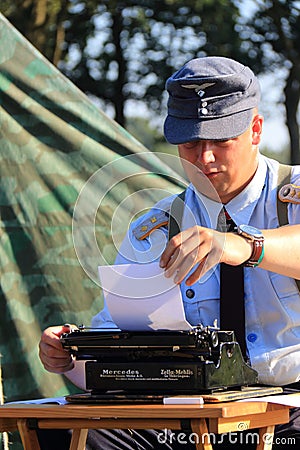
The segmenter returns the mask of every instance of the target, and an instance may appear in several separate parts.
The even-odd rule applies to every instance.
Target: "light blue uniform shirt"
[[[244,268],[246,335],[247,347],[252,367],[258,371],[260,382],[267,384],[284,385],[300,380],[300,296],[294,279],[258,268]],[[260,155],[258,170],[249,185],[238,195],[225,206],[236,225],[248,224],[260,229],[270,229],[279,227],[276,207],[278,162]],[[187,320],[193,325],[213,325],[216,318],[219,324],[220,283],[219,265],[217,265],[191,287],[181,283],[181,291]],[[158,260],[167,242],[167,228],[163,227],[152,232],[148,238],[141,240],[136,239],[134,233],[140,223],[162,210],[168,212],[174,196],[161,201],[148,213],[133,223],[121,247],[115,264],[130,263],[146,263]],[[223,204],[215,202],[200,194],[196,194],[192,184],[186,191],[184,216],[182,229],[185,229],[195,224],[216,229],[217,219]],[[93,318],[92,326],[112,326],[112,321],[105,306],[102,311]],[[288,206],[289,224],[300,224],[300,204],[290,204]],[[291,182],[300,186],[300,166],[294,166],[292,170]],[[234,303],[232,309],[234,315]]]

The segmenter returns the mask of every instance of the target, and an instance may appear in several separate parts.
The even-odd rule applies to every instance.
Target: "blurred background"
[[[164,87],[165,79],[189,59],[205,55],[219,55],[232,57],[250,66],[259,77],[262,87],[262,98],[261,111],[265,117],[265,127],[261,150],[270,156],[274,155],[279,161],[295,163],[300,163],[299,138],[300,58],[300,2],[288,0],[265,1],[261,0],[149,0],[133,1],[103,0],[2,0],[0,9],[5,17],[43,54],[99,106],[106,113],[136,137],[149,149],[154,151],[175,152],[174,148],[165,144],[162,134],[162,124],[166,106]]]

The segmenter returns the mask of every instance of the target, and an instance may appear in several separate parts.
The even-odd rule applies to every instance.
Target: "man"
[[[245,351],[250,363],[258,372],[261,383],[286,386],[300,381],[300,297],[295,280],[300,278],[300,200],[300,166],[292,167],[290,182],[294,185],[295,195],[287,205],[289,225],[279,226],[276,202],[279,165],[276,161],[263,157],[259,152],[263,118],[258,112],[260,93],[258,82],[252,71],[233,60],[221,57],[208,57],[191,60],[167,81],[167,89],[169,93],[168,112],[164,129],[167,141],[178,146],[179,155],[191,183],[185,193],[181,232],[174,235],[160,252],[154,252],[152,260],[158,259],[167,277],[173,277],[175,282],[180,284],[186,317],[191,324],[213,325],[216,318],[221,325],[224,313],[220,291],[220,262],[224,266],[243,266],[245,331],[239,335],[241,340],[245,339]],[[151,250],[159,248],[160,236],[167,236],[168,230],[162,221],[160,229],[150,227],[145,235],[140,231],[151,222],[151,217],[162,210],[169,213],[175,197],[171,197],[161,202],[131,226],[116,263],[139,262],[145,252],[151,258]],[[43,333],[40,345],[40,357],[46,369],[58,373],[64,373],[79,386],[83,386],[82,370],[61,347],[59,337],[65,329],[61,327],[51,327]],[[286,437],[291,433],[300,441],[300,412],[295,410],[291,418],[291,424],[282,431]],[[94,326],[111,319],[105,307],[93,320]],[[104,448],[161,448],[143,443],[138,447],[121,447],[106,442]],[[234,223],[237,229],[226,233],[226,218]],[[188,218],[187,210],[192,211],[195,223],[191,224]],[[231,310],[232,317],[239,304],[232,303]],[[162,448],[177,448],[176,443]],[[139,443],[143,432],[135,437]]]

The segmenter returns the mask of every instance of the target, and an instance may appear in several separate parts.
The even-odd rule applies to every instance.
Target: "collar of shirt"
[[[226,204],[226,209],[233,220],[237,225],[244,224],[248,224],[266,182],[267,166],[264,159],[260,154],[259,158],[259,162],[257,170],[253,178],[243,191]],[[192,184],[188,187],[193,191],[194,201],[200,210],[202,211],[205,218],[205,225],[210,227],[216,229],[218,217],[223,205],[222,203],[214,201],[197,191],[195,187]]]

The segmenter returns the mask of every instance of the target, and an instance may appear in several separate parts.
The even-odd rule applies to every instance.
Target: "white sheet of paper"
[[[190,324],[186,321],[180,289],[178,285],[174,284],[173,280],[169,279],[164,276],[164,271],[160,268],[158,263],[145,264],[129,264],[98,267],[99,275],[104,295],[108,308],[113,320],[121,330],[147,331],[154,330],[188,330],[192,328]]]
[[[262,397],[256,397],[244,399],[239,401],[243,402],[256,401],[266,402],[270,403],[274,403],[288,406],[293,407],[300,407],[300,393],[292,393],[294,394],[274,395]]]

